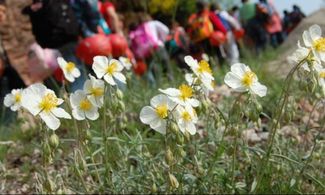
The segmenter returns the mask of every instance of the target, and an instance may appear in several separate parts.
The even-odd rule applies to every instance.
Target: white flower
[[[191,56],[185,56],[184,60],[190,67],[194,73],[198,78],[203,81],[203,80],[207,81],[214,80],[214,78],[212,75],[212,71],[208,62],[204,60],[202,60],[199,62],[196,60]]]
[[[30,86],[23,91],[22,98],[22,106],[35,116],[39,116],[46,124],[50,129],[55,130],[61,125],[60,120],[57,118],[62,118],[71,119],[71,117],[64,109],[57,107],[64,102],[62,99],[56,97],[55,93],[52,90],[48,89],[42,84],[37,83]]]
[[[124,75],[121,72],[123,69],[124,68],[122,64],[117,60],[113,59],[109,60],[107,57],[103,56],[98,56],[94,57],[94,62],[92,66],[93,69],[98,79],[104,78],[105,81],[111,85],[116,85],[116,82],[113,80],[116,79],[122,82],[122,83],[126,83],[126,79]]]
[[[244,64],[238,63],[237,63],[231,66],[231,72],[228,72],[225,77],[224,80],[227,85],[235,90],[235,91],[240,92],[244,92],[248,91],[252,93],[256,94],[261,97],[265,96],[267,92],[267,87],[259,83],[256,74],[251,71],[249,67]]]
[[[185,73],[185,79],[189,86],[190,84],[190,86],[194,85],[194,89],[199,91],[200,90],[202,89],[206,95],[209,91],[213,91],[214,87],[214,81],[212,80],[207,80],[209,79],[202,80],[196,77],[192,74],[187,73],[186,75]]]
[[[169,96],[169,98],[177,104],[179,104],[182,106],[190,106],[195,107],[199,106],[200,102],[196,99],[192,98],[193,94],[193,90],[190,86],[183,84],[177,89],[175,88],[168,88],[164,90],[163,89],[159,89],[159,91]]]
[[[98,111],[98,107],[91,102],[88,98],[86,93],[85,92],[81,90],[77,90],[76,92],[70,95],[70,101],[72,108],[72,113],[73,117],[77,120],[84,120],[87,118],[91,120],[95,120],[98,119],[99,115]]]
[[[89,74],[90,80],[87,80],[84,84],[84,91],[87,95],[89,99],[92,103],[98,107],[100,107],[102,106],[104,101],[105,85],[104,81],[97,79],[94,76],[90,75]]]
[[[11,107],[9,108],[13,111],[17,111],[21,106],[22,91],[24,91],[21,89],[14,89],[10,92],[12,93],[7,94],[4,99],[4,105],[7,107]]]
[[[176,113],[177,123],[180,130],[180,132],[181,130],[184,134],[186,130],[188,132],[192,135],[193,135],[196,133],[196,129],[195,124],[196,124],[198,119],[195,110],[191,107],[186,107],[178,106],[177,109]]]
[[[152,106],[147,106],[143,107],[140,113],[140,119],[142,123],[150,125],[151,128],[162,134],[166,134],[166,131],[167,119],[170,111],[176,107],[175,103],[173,102],[165,95],[160,94],[156,96],[151,99],[150,104]]]
[[[319,25],[312,25],[309,29],[308,31],[304,31],[303,34],[303,40],[305,44],[305,46],[311,49],[314,55],[318,60],[323,61],[325,62],[325,38],[322,37],[322,31]]]
[[[66,62],[62,57],[58,57],[57,60],[58,63],[63,72],[66,79],[70,82],[74,82],[76,77],[77,78],[80,77],[81,74],[79,70],[73,62]]]
[[[308,48],[304,47],[303,48],[298,40],[298,48],[292,55],[287,58],[288,62],[295,65],[299,63],[301,63],[301,61],[305,60],[301,67],[306,71],[310,72],[310,65],[313,70],[315,67],[316,66],[320,66],[320,64],[321,62],[316,59],[311,61],[310,60],[311,64],[309,65],[307,60],[306,59],[308,56],[310,52],[310,51]]]
[[[119,60],[122,64],[126,70],[130,70],[132,66],[132,63],[130,59],[125,57],[121,57],[123,56],[119,57]]]

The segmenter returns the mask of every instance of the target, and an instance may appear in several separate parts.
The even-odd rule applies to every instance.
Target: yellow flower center
[[[325,38],[321,38],[317,40],[316,40],[313,45],[313,47],[314,47],[316,51],[321,52],[325,52]]]
[[[241,81],[242,84],[246,87],[250,87],[252,84],[255,77],[256,77],[255,73],[254,73],[250,71],[249,71],[245,73]]]
[[[81,101],[80,102],[79,106],[81,110],[85,111],[89,111],[92,107],[92,106],[91,102],[87,99],[85,99]]]
[[[325,71],[324,71],[322,72],[321,72],[319,76],[321,77],[319,78],[325,79]]]
[[[161,105],[156,107],[156,112],[158,116],[162,119],[165,119],[168,115],[168,108],[166,104],[165,105]]]
[[[180,98],[183,100],[187,100],[185,99],[192,97],[193,93],[193,91],[191,87],[187,85],[184,84],[179,87],[179,88],[181,95],[180,93]]]
[[[66,66],[66,71],[69,73],[71,73],[75,67],[75,64],[72,62],[68,62]]]
[[[56,94],[50,93],[49,93],[45,95],[39,104],[39,107],[42,111],[49,112],[58,105],[58,98],[54,95]]]
[[[199,63],[198,72],[201,73],[206,72],[211,74],[212,72],[211,68],[210,67],[210,66],[207,61],[203,60],[202,59]]]
[[[22,102],[21,101],[21,95],[22,94],[19,93],[15,94],[14,98],[16,103]]]
[[[104,94],[104,90],[103,89],[99,87],[94,87],[96,88],[91,88],[90,90],[90,94],[96,96],[94,97],[99,97],[103,95]]]
[[[182,118],[186,121],[191,121],[192,118],[189,112],[185,111],[182,113]]]
[[[107,67],[106,72],[107,74],[112,75],[115,71],[116,73],[117,65],[117,64],[118,63],[114,62],[112,63]]]

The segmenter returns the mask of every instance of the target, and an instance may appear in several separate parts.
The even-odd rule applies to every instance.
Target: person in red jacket
[[[202,53],[206,53],[211,56],[217,54],[220,63],[224,62],[224,58],[219,47],[215,47],[211,46],[209,39],[211,34],[215,31],[221,31],[226,37],[227,31],[222,22],[214,13],[210,11],[208,4],[202,1],[198,1],[196,4],[197,12],[191,15],[188,21],[189,26],[188,31],[193,43],[190,47],[190,50],[193,56],[194,56],[198,59],[201,59]]]

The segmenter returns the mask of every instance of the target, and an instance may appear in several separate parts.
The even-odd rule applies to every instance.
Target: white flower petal
[[[186,130],[192,135],[195,135],[196,133],[196,128],[194,124],[190,122],[190,124],[189,122],[186,126]]]
[[[110,65],[114,63],[116,64],[116,67],[115,71],[117,72],[121,72],[122,71],[124,67],[121,63],[121,62],[115,59],[111,59],[109,63]]]
[[[157,119],[158,117],[155,110],[153,110],[155,109],[149,106],[145,106],[145,108],[144,106],[140,112],[140,118],[141,122],[145,124],[149,124],[153,121]]]
[[[98,78],[102,78],[106,73],[106,69],[108,66],[108,61],[107,57],[103,56],[96,56],[95,58],[94,56],[94,61],[92,67],[97,77]]]
[[[63,59],[65,58],[59,57],[58,56],[57,61],[61,69],[64,70],[67,64],[67,62]]]
[[[51,111],[56,117],[60,118],[71,119],[71,118],[70,114],[65,111],[64,109],[60,108],[55,108]]]
[[[239,88],[243,87],[242,82],[241,84],[241,79],[238,75],[233,73],[234,72],[228,72],[225,77],[224,80],[225,83],[231,88]]]
[[[261,97],[264,97],[267,93],[267,87],[263,85],[258,82],[254,82],[251,87],[252,92],[256,94]]]
[[[90,110],[91,111],[85,112],[86,117],[91,120],[93,120],[93,121],[98,119],[99,118],[99,114],[97,108],[96,107],[92,107],[94,108]]]
[[[309,28],[310,36],[313,41],[318,40],[320,38],[321,38],[322,35],[322,31],[319,25],[313,24],[315,25],[313,25]]]
[[[113,75],[113,77],[122,82],[122,83],[126,83],[126,78],[123,74],[119,72],[115,72]]]
[[[72,112],[72,114],[75,119],[80,121],[81,120],[85,120],[85,117],[86,119],[85,113],[78,109],[73,109]]]
[[[42,112],[41,114],[40,112],[40,116],[41,118],[50,129],[55,130],[59,128],[60,124],[61,124],[59,119],[56,118],[53,114],[49,113]]]
[[[4,99],[4,104],[6,107],[10,107],[11,106],[15,103],[14,98],[14,96],[10,93],[11,94],[7,94]]]
[[[178,89],[172,88],[168,88],[164,90],[163,89],[159,89],[159,91],[165,94],[173,97],[178,96],[180,95],[180,91]]]
[[[308,31],[304,31],[303,34],[303,40],[306,47],[312,47],[313,43],[313,41],[309,32]]]
[[[155,121],[152,123],[150,125],[151,128],[164,135],[166,134],[166,128],[167,124],[166,120],[163,120],[157,119],[157,121]]]
[[[150,100],[150,105],[155,108],[161,105],[162,105],[166,104],[167,106],[168,98],[166,95],[160,94],[155,96]]]
[[[104,80],[109,84],[113,86],[117,85],[116,84],[112,76],[108,74],[107,73],[104,77]]]
[[[72,72],[73,77],[77,78],[81,76],[81,73],[79,69],[77,68],[75,68]]]
[[[231,67],[231,72],[232,72],[238,76],[241,77],[248,71],[250,71],[250,68],[244,64],[240,63],[235,63],[237,64],[233,64]]]

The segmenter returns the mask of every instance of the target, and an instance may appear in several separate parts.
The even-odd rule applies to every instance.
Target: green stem
[[[235,175],[236,159],[237,148],[238,142],[237,144],[238,139],[237,141],[238,137],[238,129],[237,127],[235,134],[234,144],[234,148],[232,162],[232,184],[234,191],[235,189]]]
[[[264,176],[264,171],[267,166],[271,153],[274,143],[276,132],[281,119],[282,119],[283,111],[287,103],[289,96],[289,91],[293,78],[294,74],[303,64],[307,59],[309,55],[306,58],[301,61],[293,68],[291,70],[287,76],[285,80],[285,85],[281,95],[281,97],[279,101],[280,107],[279,106],[280,109],[276,111],[277,115],[276,118],[276,122],[273,123],[271,130],[271,138],[268,143],[268,148],[264,158],[263,159],[259,168],[257,179],[257,183],[256,187],[254,191],[257,191]]]

